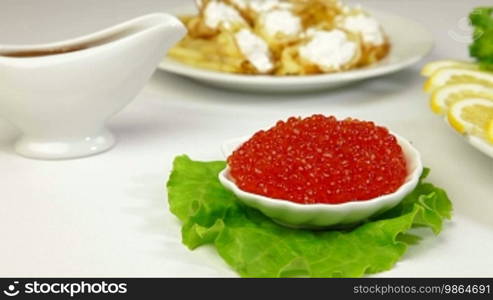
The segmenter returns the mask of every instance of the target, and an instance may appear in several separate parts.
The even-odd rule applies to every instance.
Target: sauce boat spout
[[[22,133],[15,146],[16,151],[23,156],[42,159],[65,159],[91,155],[110,149],[114,143],[114,136],[105,128],[108,119],[122,109],[135,98],[144,86],[169,48],[185,35],[186,29],[178,19],[168,14],[158,13],[140,17],[87,36],[55,43],[25,46],[11,45],[0,45],[0,116],[10,120]]]

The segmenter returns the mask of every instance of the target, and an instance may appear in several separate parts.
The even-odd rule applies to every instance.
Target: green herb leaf
[[[478,60],[482,69],[493,71],[493,7],[479,7],[472,11],[469,17],[471,25],[474,27],[473,42],[469,47],[470,55]]]
[[[175,159],[172,172],[167,185],[170,210],[184,223],[182,229],[183,243],[191,249],[207,244],[213,244],[222,258],[243,277],[358,277],[387,270],[393,267],[404,253],[409,245],[416,244],[420,238],[406,232],[411,228],[417,226],[426,226],[437,234],[441,231],[444,219],[451,218],[452,205],[445,192],[429,183],[420,182],[417,188],[396,207],[353,229],[316,231],[292,229],[278,225],[258,211],[241,204],[233,194],[222,187],[217,177],[219,172],[225,167],[225,161],[205,162],[192,161],[186,156],[180,156]],[[421,181],[429,174],[427,168],[423,174]]]

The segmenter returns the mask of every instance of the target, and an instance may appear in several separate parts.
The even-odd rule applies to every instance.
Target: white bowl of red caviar
[[[417,186],[423,168],[419,152],[405,139],[383,127],[370,122],[351,119],[339,120],[321,115],[316,115],[306,118],[291,118],[285,122],[280,120],[273,128],[262,130],[252,136],[231,140],[223,145],[223,152],[228,158],[228,165],[219,175],[219,180],[225,188],[231,191],[246,205],[257,209],[278,223],[291,227],[316,229],[334,226],[347,226],[356,224],[396,206]]]

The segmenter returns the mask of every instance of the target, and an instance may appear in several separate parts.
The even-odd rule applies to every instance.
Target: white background
[[[221,159],[220,146],[222,141],[246,134],[292,115],[331,114],[369,119],[384,124],[412,141],[422,153],[426,165],[432,168],[431,181],[447,190],[455,205],[455,216],[438,238],[428,234],[420,246],[413,246],[394,269],[378,276],[493,276],[493,160],[481,154],[467,144],[428,109],[427,97],[422,91],[423,79],[418,75],[423,62],[414,67],[394,75],[364,82],[333,91],[300,95],[266,95],[244,94],[213,89],[173,75],[157,72],[136,100],[110,122],[110,127],[117,134],[119,142],[115,149],[99,156],[69,161],[36,161],[17,156],[12,149],[12,143],[19,133],[5,121],[0,121],[0,276],[236,276],[211,249],[206,247],[192,252],[181,245],[179,223],[167,210],[165,185],[174,156],[185,153],[196,159],[208,160]],[[89,33],[145,13],[166,10],[185,1],[152,0],[138,1],[127,0],[123,1],[0,0],[0,44],[49,42]],[[474,6],[491,4],[491,1],[377,0],[361,2],[366,6],[389,11],[417,20],[433,31],[437,46],[425,61],[447,58],[467,59],[467,43],[459,40],[469,35],[464,19]]]

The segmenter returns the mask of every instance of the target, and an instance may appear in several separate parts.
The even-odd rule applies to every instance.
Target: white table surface
[[[0,250],[0,276],[236,276],[208,246],[191,252],[180,243],[180,223],[168,211],[165,186],[173,157],[185,153],[196,159],[207,160],[222,159],[220,145],[222,141],[246,134],[292,115],[331,114],[369,119],[385,124],[414,142],[423,155],[425,164],[432,168],[430,180],[446,189],[455,205],[455,216],[438,238],[427,234],[421,245],[412,247],[394,269],[378,276],[493,276],[493,161],[468,145],[428,109],[427,97],[422,91],[423,79],[418,75],[422,62],[415,67],[394,75],[367,81],[334,91],[301,95],[252,95],[213,89],[173,75],[157,72],[136,100],[112,120],[110,126],[120,139],[117,147],[105,154],[83,159],[64,161],[38,161],[19,157],[12,151],[12,143],[19,133],[10,124],[0,119],[0,235],[2,239]],[[148,12],[164,11],[185,1],[164,0],[124,1],[0,0],[0,44],[49,42],[88,33]],[[436,38],[436,47],[426,61],[450,57],[467,59],[467,43],[461,40],[470,34],[463,23],[469,11],[475,6],[491,4],[491,0],[480,1],[396,0],[363,1],[366,6],[389,11],[415,19],[428,27]]]

